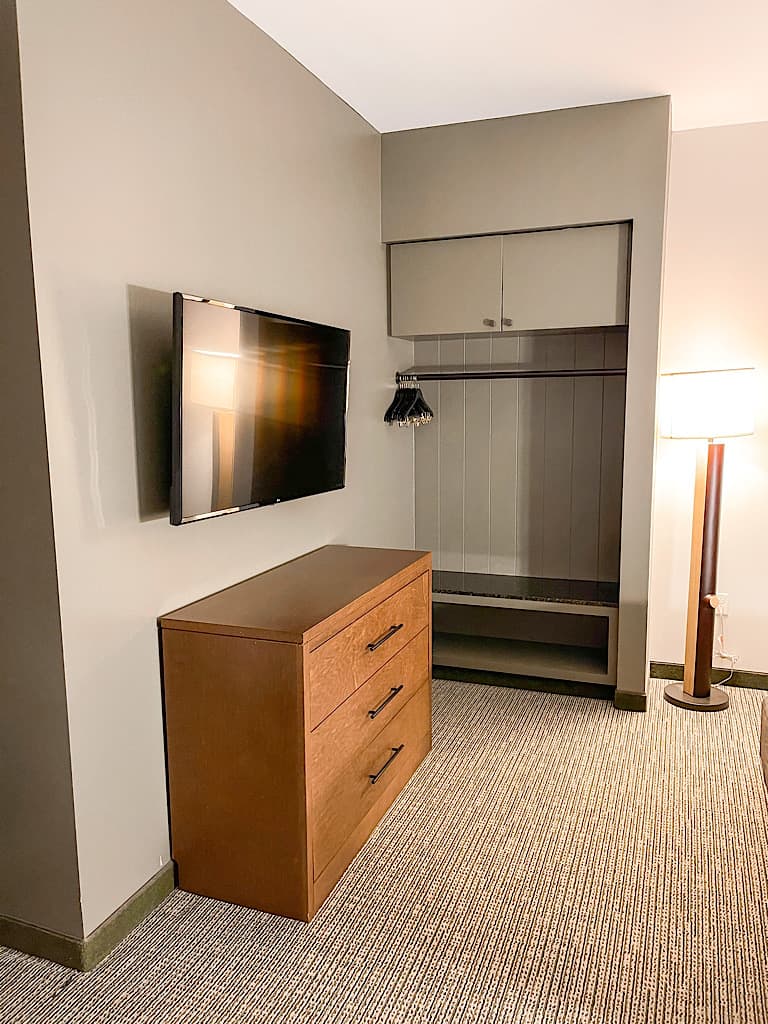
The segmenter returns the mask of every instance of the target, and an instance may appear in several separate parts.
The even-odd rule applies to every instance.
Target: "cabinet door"
[[[628,247],[629,230],[626,224],[532,232],[503,236],[503,326],[506,331],[524,331],[622,325],[627,324]]]
[[[424,242],[395,244],[390,247],[390,313],[391,335],[401,337],[424,335],[480,333],[500,329],[501,301],[501,236],[489,236]]]

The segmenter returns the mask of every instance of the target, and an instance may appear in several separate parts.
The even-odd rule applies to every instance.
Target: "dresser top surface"
[[[161,628],[228,634],[302,644],[322,624],[395,577],[403,577],[398,582],[403,585],[429,569],[431,564],[431,554],[421,551],[328,545],[231,586],[160,617]]]

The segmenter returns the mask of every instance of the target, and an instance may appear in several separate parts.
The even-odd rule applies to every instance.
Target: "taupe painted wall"
[[[169,857],[156,615],[330,541],[412,546],[412,442],[409,432],[385,430],[381,417],[391,397],[394,370],[410,364],[413,346],[386,336],[386,260],[380,237],[380,137],[371,127],[224,0],[76,0],[60,5],[21,0],[20,29],[30,211],[69,707],[78,845],[85,931],[90,932],[167,861]],[[174,288],[351,328],[352,350],[347,488],[343,491],[178,528],[169,527],[167,508],[167,415],[170,294]]]
[[[382,238],[392,242],[629,220],[633,222],[632,262],[623,498],[618,690],[636,695],[645,691],[647,656],[647,630],[656,390],[664,226],[669,140],[669,97],[648,99],[385,134],[382,138]]]
[[[2,312],[2,369],[0,379],[0,669],[0,915],[73,936],[82,936],[68,727],[46,443],[29,232],[18,63],[15,2],[0,0],[0,282],[0,308]]]
[[[661,346],[661,371],[755,365],[758,371],[755,435],[726,442],[719,552],[718,590],[729,595],[729,613],[726,623],[726,649],[740,658],[735,668],[768,673],[765,584],[768,573],[768,545],[765,538],[765,515],[768,504],[768,301],[765,290],[768,279],[768,198],[768,122],[673,133],[672,140]],[[658,446],[652,569],[651,658],[666,662],[683,662],[691,529],[695,443],[661,439]],[[729,661],[715,658],[715,665],[729,668]]]

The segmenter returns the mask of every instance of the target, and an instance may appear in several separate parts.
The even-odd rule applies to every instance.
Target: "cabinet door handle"
[[[502,325],[507,327],[511,327],[513,323],[512,319],[510,318],[502,318]]]
[[[391,754],[387,760],[377,773],[369,775],[370,784],[375,785],[387,769],[401,752],[404,748],[404,744],[399,745],[401,746],[391,748]]]
[[[496,323],[495,319],[489,318],[483,318],[483,325],[490,327],[495,327]]]
[[[380,638],[373,642],[367,644],[367,648],[371,653],[377,649],[389,639],[396,634],[399,630],[403,628],[404,623],[399,623],[401,624],[392,625]]]
[[[371,720],[375,719],[386,707],[403,689],[403,684],[400,685],[390,690],[389,694],[377,708],[368,711],[368,715]]]

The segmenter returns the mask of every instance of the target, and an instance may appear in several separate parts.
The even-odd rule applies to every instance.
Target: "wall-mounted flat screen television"
[[[171,521],[175,525],[342,488],[345,482],[346,428],[350,333],[346,330],[177,293],[173,297],[174,325]]]

